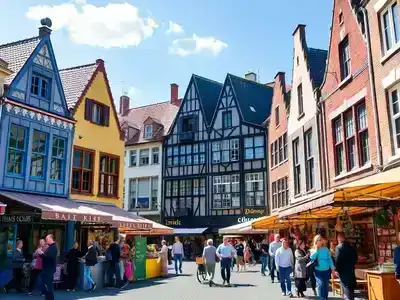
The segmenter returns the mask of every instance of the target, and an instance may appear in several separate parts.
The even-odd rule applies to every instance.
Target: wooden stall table
[[[369,300],[394,300],[400,298],[400,285],[395,279],[394,272],[387,272],[371,270],[367,270],[368,297]]]

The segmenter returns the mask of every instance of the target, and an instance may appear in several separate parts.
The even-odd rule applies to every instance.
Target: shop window
[[[77,147],[74,147],[73,159],[72,180],[72,184],[71,191],[74,193],[93,193],[93,187],[94,151]]]
[[[99,195],[107,197],[118,197],[118,193],[119,171],[119,157],[114,156],[106,154],[100,154],[100,170],[99,191]]]
[[[249,173],[245,174],[245,204],[247,207],[258,206],[263,206],[265,202],[264,199],[264,185],[265,185],[263,177],[263,173],[259,172],[260,173]]]
[[[66,139],[57,136],[53,136],[52,147],[51,163],[50,172],[50,179],[53,180],[61,181],[63,180],[65,161],[65,155]]]

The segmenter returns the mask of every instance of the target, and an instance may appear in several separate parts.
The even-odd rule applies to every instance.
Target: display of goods
[[[391,211],[387,209],[380,209],[382,210],[378,211],[376,215],[374,220],[375,224],[379,227],[387,227],[393,219],[393,215]]]

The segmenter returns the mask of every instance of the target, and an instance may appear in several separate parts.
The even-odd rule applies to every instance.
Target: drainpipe
[[[363,15],[363,19],[365,27],[366,41],[367,45],[368,59],[369,79],[370,83],[371,95],[373,107],[374,125],[376,140],[376,146],[378,153],[378,169],[382,169],[383,164],[382,151],[380,131],[380,126],[379,122],[377,98],[376,97],[375,79],[373,65],[372,57],[371,42],[367,12],[367,11],[363,6],[360,9]]]
[[[314,89],[315,98],[317,99],[316,103],[317,109],[317,124],[318,130],[316,131],[322,133],[318,138],[318,148],[324,150],[325,146],[325,136],[323,132],[323,122],[324,118],[321,109],[321,103],[317,100],[320,98],[318,89]],[[322,157],[323,152],[327,152],[325,151],[320,151],[319,156],[320,173],[321,189],[322,190],[324,191],[326,187],[326,169],[325,162]]]
[[[324,170],[326,183],[325,187],[326,191],[330,186],[330,175],[328,161],[327,140],[326,124],[325,111],[325,104],[321,96],[320,95],[319,100],[320,98],[319,104],[321,112],[321,127],[323,139],[323,143],[324,161],[324,165],[325,169]]]

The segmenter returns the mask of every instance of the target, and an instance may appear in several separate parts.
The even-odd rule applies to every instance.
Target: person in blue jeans
[[[320,300],[328,300],[329,286],[329,281],[331,276],[331,272],[335,271],[333,262],[330,251],[325,245],[325,242],[321,235],[315,235],[313,243],[313,250],[311,251],[310,260],[316,261],[314,273],[316,278],[318,290],[318,295]]]
[[[234,258],[235,252],[236,252],[234,248],[229,242],[227,237],[224,237],[223,242],[223,244],[219,245],[216,251],[216,255],[219,257],[220,261],[221,272],[221,276],[223,280],[223,285],[227,284],[229,287],[230,285],[231,268],[232,260],[233,256]]]
[[[280,284],[283,296],[287,296],[292,297],[291,286],[291,280],[290,275],[293,271],[294,265],[294,258],[292,249],[290,247],[288,240],[285,238],[282,243],[282,247],[277,250],[275,256],[275,262],[276,266],[279,271],[280,279]]]
[[[172,247],[172,255],[174,259],[175,265],[175,271],[177,275],[178,273],[178,269],[181,274],[182,274],[182,262],[184,251],[183,244],[180,242],[179,237],[176,236],[175,238],[175,242]],[[179,263],[179,268],[178,266]]]
[[[274,283],[275,273],[276,265],[275,260],[275,256],[276,252],[282,245],[282,243],[280,241],[280,235],[278,234],[276,234],[272,243],[270,243],[269,248],[270,269],[271,283]],[[280,278],[279,269],[277,269],[277,278],[279,282],[280,280]]]
[[[260,248],[261,268],[261,272],[262,276],[266,276],[265,271],[266,273],[267,265],[270,272],[269,259],[269,245],[267,239],[265,238],[262,242]]]

